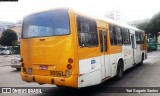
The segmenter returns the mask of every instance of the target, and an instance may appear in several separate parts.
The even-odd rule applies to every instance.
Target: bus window
[[[109,26],[110,30],[110,37],[111,45],[121,45],[122,43],[122,37],[121,32],[121,28],[117,26],[113,26],[111,25]]]
[[[136,43],[139,44],[144,44],[144,36],[142,32],[135,31],[137,32],[135,32],[136,38]]]
[[[104,51],[107,52],[107,34],[105,29],[103,33],[104,33]]]
[[[24,20],[23,29],[22,38],[31,38],[36,37],[53,36],[62,35],[66,35],[70,33],[69,26],[69,19],[68,15],[67,10],[56,10],[54,11],[49,11],[41,13],[35,14],[32,15],[25,18]]]
[[[113,29],[113,25],[109,25],[109,28],[110,40],[111,45],[114,45],[114,40]]]
[[[81,47],[96,46],[98,45],[97,29],[97,26],[95,21],[90,19],[85,18],[80,16],[77,16],[77,25],[78,29],[77,27],[78,31],[78,36],[79,44]]]
[[[103,37],[102,30],[99,30],[99,32],[100,44],[101,52],[103,52]]]
[[[124,28],[122,28],[122,34],[123,44],[131,44],[130,39],[130,33],[128,29]]]
[[[122,44],[122,37],[121,32],[121,28],[117,26],[114,26],[115,39],[115,41],[117,41],[116,45],[117,44],[118,45]]]

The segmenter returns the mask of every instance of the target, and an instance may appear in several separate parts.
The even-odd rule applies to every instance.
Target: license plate
[[[48,66],[42,65],[40,65],[39,68],[39,70],[48,70]]]

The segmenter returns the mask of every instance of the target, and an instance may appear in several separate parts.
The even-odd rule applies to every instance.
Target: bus
[[[147,59],[146,36],[144,31],[127,25],[118,23],[114,21],[103,18],[97,18],[79,13],[69,8],[57,9],[35,13],[30,15],[26,16],[23,21],[23,27],[21,43],[21,77],[23,81],[30,82],[35,82],[41,84],[52,84],[58,86],[71,87],[76,88],[80,88],[99,84],[115,76],[120,79],[124,76],[124,71],[138,64],[143,63],[143,60]]]
[[[152,34],[148,34],[147,39],[147,50],[150,51],[156,51],[158,48],[158,44],[156,36]]]

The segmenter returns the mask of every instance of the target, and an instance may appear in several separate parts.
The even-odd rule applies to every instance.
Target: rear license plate
[[[40,65],[39,68],[39,70],[48,70],[48,66],[42,65]]]

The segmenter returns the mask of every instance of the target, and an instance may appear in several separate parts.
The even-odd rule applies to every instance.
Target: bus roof
[[[81,13],[76,11],[72,9],[69,10],[73,10],[77,15],[81,15],[86,17],[98,20],[104,22],[106,22],[116,25],[126,28],[128,28],[128,29],[137,31],[144,32],[144,31],[135,27],[122,23],[116,21],[105,17],[100,16],[102,17],[91,16],[88,14]]]
[[[60,10],[69,10],[71,8],[63,8],[59,7],[61,8],[56,8],[45,10],[33,12],[23,17],[31,16],[29,15],[34,15],[45,12],[49,11]]]
[[[116,25],[126,28],[127,28],[131,30],[142,32],[144,32],[144,31],[135,27],[122,23],[118,22],[114,20],[103,17],[99,17],[88,15],[90,14],[85,14],[81,12],[79,12],[72,8],[68,8],[68,7],[63,8],[59,7],[61,8],[56,8],[42,11],[36,12],[33,13],[26,16],[25,17],[32,15],[38,14],[44,12],[56,10],[70,10],[74,12],[75,12],[75,14],[87,17],[88,18],[94,19],[104,22],[106,22]]]

